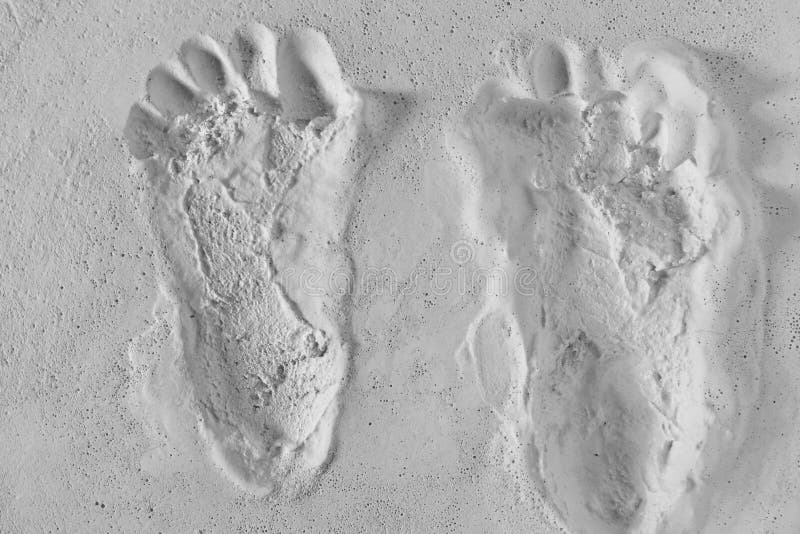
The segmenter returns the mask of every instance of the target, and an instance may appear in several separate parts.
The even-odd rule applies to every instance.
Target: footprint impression
[[[464,344],[482,394],[509,435],[517,436],[531,478],[570,532],[599,533],[675,531],[690,522],[705,468],[717,462],[719,435],[734,428],[735,414],[711,403],[707,392],[729,382],[719,361],[737,354],[736,346],[721,355],[700,342],[703,332],[724,323],[714,306],[714,286],[726,285],[725,276],[757,277],[745,261],[732,268],[732,259],[752,254],[746,244],[741,176],[728,172],[732,150],[713,100],[696,84],[692,55],[675,42],[636,45],[627,51],[627,79],[613,60],[598,51],[584,55],[570,45],[545,44],[525,59],[521,80],[491,81],[481,87],[467,117],[457,126],[453,154],[477,176],[464,218],[480,246],[476,255],[483,268],[506,274],[506,282],[520,281],[513,273],[525,268],[536,274],[523,288],[509,282],[508,291],[487,292],[483,313],[472,323]],[[753,345],[742,350],[761,353]]]
[[[280,42],[261,24],[252,24],[237,30],[229,53],[207,35],[185,41],[177,58],[154,68],[147,79],[147,97],[132,107],[125,130],[130,152],[145,164],[156,198],[153,220],[172,270],[169,287],[178,301],[182,357],[199,426],[218,465],[237,484],[256,494],[291,491],[308,484],[330,456],[337,412],[337,395],[343,382],[349,350],[347,296],[322,283],[309,288],[309,279],[326,280],[331,273],[346,274],[351,265],[342,235],[348,222],[353,172],[347,165],[347,154],[360,122],[360,98],[344,81],[330,45],[321,34],[310,29],[291,34]]]

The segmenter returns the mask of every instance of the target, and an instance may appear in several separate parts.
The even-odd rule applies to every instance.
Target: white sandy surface
[[[706,532],[795,532],[800,526],[800,435],[797,410],[800,379],[800,230],[797,185],[800,181],[798,7],[790,2],[665,4],[503,1],[494,3],[444,2],[435,4],[332,2],[261,3],[97,2],[48,3],[6,0],[0,4],[0,202],[0,322],[5,333],[0,343],[0,532],[70,531],[463,532],[558,532],[561,520],[577,533],[583,527],[554,504],[552,485],[537,486],[526,459],[516,455],[518,435],[498,414],[476,374],[464,372],[464,344],[485,307],[485,294],[459,290],[459,268],[480,247],[458,252],[476,236],[463,217],[474,181],[454,159],[448,136],[472,108],[478,86],[492,78],[510,78],[516,61],[546,40],[571,40],[584,51],[599,46],[616,54],[636,41],[671,36],[692,48],[703,69],[703,91],[719,100],[734,136],[738,169],[753,186],[743,208],[760,225],[748,226],[748,256],[763,262],[763,276],[738,278],[740,285],[713,287],[715,320],[696,326],[694,341],[710,349],[709,367],[723,369],[718,389],[703,387],[702,397],[744,426],[731,433],[735,448],[711,441],[721,452],[703,511]],[[269,498],[243,490],[211,459],[206,439],[190,416],[192,392],[176,369],[176,296],[163,284],[169,261],[153,226],[151,182],[135,168],[122,132],[131,105],[144,95],[147,73],[199,31],[226,42],[238,26],[257,20],[280,36],[309,25],[327,35],[345,78],[363,96],[366,139],[356,175],[360,189],[346,240],[358,272],[377,271],[397,282],[393,292],[359,281],[349,310],[354,342],[339,400],[336,428],[326,462],[299,496]],[[183,409],[163,411],[165,399]],[[739,349],[760,344],[758,354]],[[746,390],[729,397],[727,387]],[[558,87],[533,80],[537,88]],[[730,271],[747,271],[733,261]]]

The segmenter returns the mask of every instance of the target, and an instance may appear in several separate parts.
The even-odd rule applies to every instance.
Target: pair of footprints
[[[452,145],[479,177],[464,217],[479,242],[491,244],[479,261],[509,271],[522,265],[537,267],[536,295],[512,293],[487,298],[483,313],[472,323],[466,342],[484,397],[505,424],[529,441],[532,474],[569,525],[598,532],[656,525],[694,484],[692,474],[709,421],[702,401],[703,363],[692,351],[685,324],[691,310],[693,270],[717,234],[726,206],[715,205],[709,191],[718,140],[708,99],[684,71],[684,53],[667,45],[634,49],[632,70],[639,77],[622,93],[623,81],[601,56],[584,56],[547,44],[527,59],[527,88],[510,81],[485,83]],[[288,271],[329,273],[353,268],[343,239],[355,191],[351,152],[360,125],[361,95],[345,83],[331,47],[319,32],[308,30],[288,35],[279,44],[267,28],[254,23],[237,31],[229,52],[205,35],[184,42],[177,60],[155,67],[147,81],[147,98],[132,107],[125,131],[131,153],[146,164],[156,192],[155,221],[174,272],[174,285],[180,301],[184,361],[200,420],[219,465],[234,480],[255,493],[268,493],[308,481],[328,458],[350,344],[348,298],[335,291],[314,292],[280,275]]]

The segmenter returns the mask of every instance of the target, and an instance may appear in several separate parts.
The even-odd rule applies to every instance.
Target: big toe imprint
[[[342,296],[326,287],[302,288],[303,273],[310,269],[320,277],[351,265],[341,237],[348,220],[353,181],[345,156],[359,125],[359,96],[344,81],[330,45],[318,31],[307,30],[289,35],[278,44],[271,31],[258,23],[237,30],[229,53],[211,37],[200,35],[184,42],[177,58],[154,68],[147,79],[147,99],[132,106],[125,131],[131,153],[146,164],[155,194],[154,224],[164,245],[171,273],[170,282],[181,304],[181,336],[186,375],[194,393],[194,408],[214,460],[236,483],[259,494],[306,485],[329,457],[337,410],[337,395],[343,382],[349,343],[347,310]]]
[[[525,267],[536,273],[535,284],[488,298],[484,315],[477,318],[467,340],[484,397],[504,422],[516,426],[518,436],[529,432],[533,475],[571,531],[592,533],[678,531],[694,510],[702,470],[714,460],[705,444],[732,421],[716,426],[704,393],[723,371],[716,354],[698,342],[710,323],[733,329],[709,307],[717,283],[727,288],[732,258],[742,261],[748,253],[733,215],[740,211],[739,175],[721,174],[726,153],[724,131],[710,99],[693,78],[691,55],[675,44],[631,47],[627,83],[600,52],[584,55],[571,46],[548,44],[527,58],[529,73],[520,80],[484,84],[458,134],[458,155],[473,163],[479,173],[467,222],[479,241],[494,244],[487,265],[508,268],[507,281],[518,279],[513,271]],[[751,352],[757,347],[736,347],[736,351]],[[518,406],[525,406],[526,418],[520,417]]]

